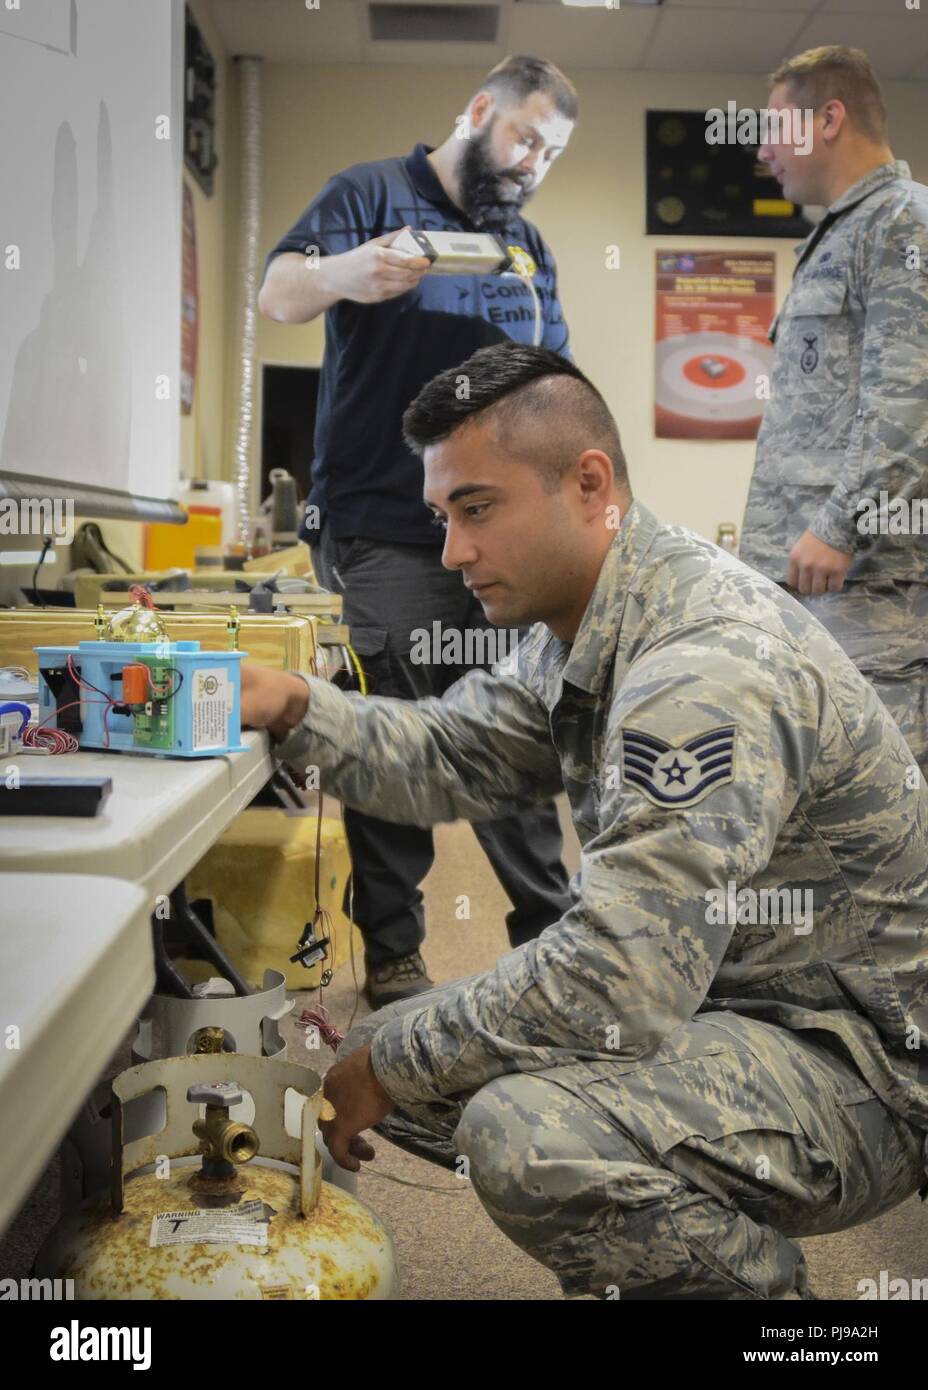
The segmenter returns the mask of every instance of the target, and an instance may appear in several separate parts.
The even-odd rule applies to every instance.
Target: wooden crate
[[[19,665],[37,673],[37,659],[33,649],[38,646],[76,645],[80,640],[96,640],[95,609],[41,609],[30,608],[0,611],[0,665]],[[252,661],[275,669],[310,671],[315,669],[317,638],[316,618],[291,615],[260,615],[239,612],[238,648]],[[161,613],[169,641],[198,640],[203,650],[229,651],[228,612]]]

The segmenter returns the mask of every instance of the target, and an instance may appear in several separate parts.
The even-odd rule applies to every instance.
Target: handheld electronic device
[[[390,248],[417,257],[425,256],[430,262],[429,274],[461,275],[466,274],[502,274],[511,266],[511,257],[503,245],[491,234],[447,231],[423,231],[404,228],[393,240]]]

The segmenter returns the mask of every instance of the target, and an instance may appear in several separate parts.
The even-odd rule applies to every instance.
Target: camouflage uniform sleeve
[[[503,956],[493,969],[465,981],[434,1004],[389,1021],[373,1036],[371,1060],[379,1080],[396,1102],[426,1102],[472,1092],[502,1073],[551,1069],[569,1055],[637,1061],[696,1013],[705,999],[732,935],[731,924],[716,924],[706,893],[726,889],[730,879],[744,885],[767,864],[781,826],[791,813],[815,755],[819,714],[817,686],[788,647],[773,643],[788,669],[786,681],[779,661],[758,661],[753,628],[714,625],[699,636],[664,642],[635,665],[613,704],[603,745],[603,786],[598,835],[584,846],[571,909],[538,938]],[[714,783],[692,805],[668,809],[624,777],[623,732],[640,731],[676,745],[728,724],[736,729],[730,780]]]
[[[302,776],[309,765],[319,769],[319,785],[347,805],[387,821],[425,827],[444,821],[490,819],[524,810],[562,790],[562,780],[545,707],[516,674],[496,675],[477,669],[458,681],[442,697],[413,701],[343,692],[324,680],[299,672],[309,687],[309,703],[303,723],[272,749],[274,756]]]
[[[873,499],[874,509],[879,503],[881,490],[908,501],[924,495],[928,465],[928,213],[924,204],[908,201],[894,217],[885,219],[870,237],[860,238],[861,274],[866,305],[858,405],[847,466],[808,529],[832,547],[853,553],[867,541],[857,527],[857,507],[863,498]]]

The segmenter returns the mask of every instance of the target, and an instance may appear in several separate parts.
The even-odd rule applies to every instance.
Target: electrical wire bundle
[[[34,678],[26,667],[17,665],[0,666],[0,698],[21,698],[25,692],[21,692],[14,689],[7,690],[3,688],[4,682],[15,681],[31,689],[34,685]]]
[[[39,724],[32,724],[23,729],[22,742],[23,751],[50,754],[62,754],[77,751],[79,747],[78,740],[67,731],[56,729],[43,729]]]
[[[297,1026],[309,1030],[312,1026],[317,1028],[323,1042],[334,1051],[341,1043],[345,1036],[332,1021],[327,1009],[321,1004],[313,1008],[304,1008],[296,1022]]]

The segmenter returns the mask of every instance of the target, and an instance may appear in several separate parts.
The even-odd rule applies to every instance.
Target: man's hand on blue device
[[[309,691],[306,682],[291,673],[264,667],[244,660],[240,666],[241,684],[241,723],[243,728],[266,728],[276,740],[281,740],[300,723],[308,707]]]

